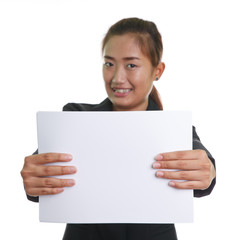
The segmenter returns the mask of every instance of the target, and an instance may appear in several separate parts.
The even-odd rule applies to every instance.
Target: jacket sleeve
[[[198,149],[200,149],[205,150],[209,158],[213,164],[216,170],[215,160],[212,156],[211,154],[204,146],[201,142],[199,136],[197,135],[195,127],[193,125],[193,150]],[[194,197],[201,197],[209,195],[212,191],[216,183],[216,176],[212,181],[211,185],[206,189],[204,190],[194,190]]]

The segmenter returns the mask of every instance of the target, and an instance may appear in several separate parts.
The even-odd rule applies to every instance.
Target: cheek
[[[137,71],[138,77],[139,78],[143,80],[145,80],[145,82],[147,82],[152,79],[153,73],[149,66],[144,66],[144,65],[139,69],[141,70]]]
[[[111,74],[109,74],[109,72],[105,70],[105,72],[103,69],[103,77],[105,88],[106,91],[109,96],[110,96],[111,92],[112,92],[111,87]]]
[[[143,92],[144,90],[144,92],[149,90],[149,87],[150,89],[153,83],[153,80],[151,75],[145,71],[140,72],[134,79],[134,83],[137,84],[135,85],[142,89]]]
[[[104,84],[108,84],[110,81],[110,75],[108,71],[105,70],[107,69],[103,69],[102,73],[104,82],[106,83]]]

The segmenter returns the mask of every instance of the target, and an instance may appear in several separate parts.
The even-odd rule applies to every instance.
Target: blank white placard
[[[75,165],[78,170],[76,174],[67,176],[61,176],[61,178],[74,178],[77,185],[65,189],[61,194],[45,196],[40,196],[40,221],[47,222],[82,223],[168,223],[193,222],[193,190],[179,190],[168,186],[169,180],[157,178],[155,174],[156,170],[152,168],[155,156],[159,153],[192,149],[192,132],[191,113],[178,111],[134,111],[132,112],[37,112],[39,153],[52,152],[69,153],[73,155],[73,160],[68,163],[59,163],[55,165]]]

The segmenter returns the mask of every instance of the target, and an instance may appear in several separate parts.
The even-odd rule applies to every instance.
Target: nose
[[[115,83],[117,85],[123,84],[126,80],[126,75],[124,69],[123,70],[121,66],[117,66],[119,67],[116,67],[112,80],[112,83]]]

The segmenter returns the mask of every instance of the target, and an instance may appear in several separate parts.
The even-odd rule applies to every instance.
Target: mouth
[[[130,92],[134,89],[130,88],[112,88],[113,91],[115,96],[118,97],[124,97],[128,95],[129,93],[130,95]]]
[[[113,91],[119,93],[127,93],[131,91],[133,89],[119,89],[113,88]]]

